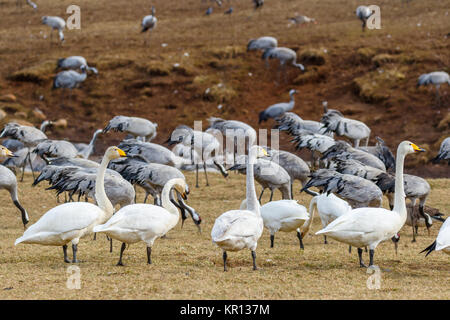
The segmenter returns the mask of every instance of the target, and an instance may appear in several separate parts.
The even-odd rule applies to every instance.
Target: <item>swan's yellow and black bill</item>
[[[425,152],[426,150],[422,148],[419,147],[413,143],[410,145],[413,147],[414,151],[419,152]]]
[[[268,157],[269,155],[266,149],[264,148],[262,148],[262,153],[263,151],[264,156]]]
[[[119,148],[117,148],[117,150],[120,156],[122,157],[126,157],[127,156],[125,152]]]
[[[2,153],[5,155],[3,156],[10,157],[14,157],[14,155],[10,150],[3,146],[1,147],[2,149]]]

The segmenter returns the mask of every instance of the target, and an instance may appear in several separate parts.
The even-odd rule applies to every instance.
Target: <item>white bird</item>
[[[256,255],[255,251],[257,247],[257,243],[262,234],[264,225],[260,211],[260,207],[256,195],[253,171],[253,166],[256,161],[257,157],[267,156],[267,152],[262,148],[258,146],[251,146],[249,149],[249,156],[247,157],[246,195],[247,205],[247,210],[231,210],[222,214],[217,218],[211,231],[212,242],[221,248],[223,252],[224,271],[227,271],[226,263],[227,257],[227,251],[238,251],[247,248],[251,250],[253,262],[253,270],[257,270],[256,261]],[[256,140],[256,135],[249,138],[252,139],[251,144]]]
[[[105,133],[111,130],[118,132],[126,132],[134,136],[139,140],[140,139],[144,142],[153,140],[157,135],[156,131],[158,124],[143,118],[137,117],[120,116],[116,116],[112,119],[111,119],[103,131]]]
[[[72,263],[80,262],[77,259],[77,246],[80,238],[91,234],[94,227],[105,222],[113,215],[114,209],[111,203],[105,194],[104,183],[104,176],[109,160],[127,156],[123,151],[116,147],[109,147],[106,151],[99,169],[96,180],[95,195],[97,201],[97,205],[85,202],[72,202],[62,204],[48,211],[34,224],[27,229],[22,236],[15,241],[15,245],[20,243],[59,246],[63,246],[64,258],[64,262],[70,262],[67,256],[67,243],[72,242],[73,258]]]
[[[358,6],[355,13],[356,13],[356,15],[362,22],[362,30],[364,33],[367,21],[367,20],[372,14],[372,13],[371,9],[367,6]]]
[[[265,50],[262,56],[262,59],[276,59],[280,61],[280,72],[283,72],[285,78],[286,76],[285,68],[287,64],[291,65],[301,70],[301,71],[305,71],[305,67],[301,64],[297,62],[297,55],[295,51],[289,48],[283,47],[278,47],[274,48],[270,48]]]
[[[57,64],[58,68],[67,69],[78,69],[82,67],[80,66],[85,66],[86,70],[91,71],[96,74],[98,74],[98,70],[97,69],[93,67],[89,67],[85,58],[81,56],[69,56],[71,57],[63,58],[59,58]]]
[[[157,23],[157,19],[155,15],[155,8],[153,5],[151,10],[152,14],[144,17],[141,24],[142,29],[141,32],[145,32],[148,30],[150,30],[150,35],[154,28],[156,28]]]
[[[55,16],[43,16],[42,19],[42,23],[47,25],[52,28],[51,33],[50,31],[51,38],[52,40],[53,30],[57,30],[61,43],[65,41],[63,31],[66,25],[66,24],[65,20],[59,17]]]
[[[274,243],[275,233],[279,231],[288,232],[296,231],[300,244],[300,248],[304,250],[300,228],[311,218],[305,207],[301,205],[295,200],[279,200],[269,202],[260,207],[261,214],[265,227],[269,230],[270,234],[271,248],[274,248]],[[246,210],[248,206],[245,199],[241,202],[240,210]]]
[[[394,207],[392,211],[382,208],[362,208],[354,209],[338,218],[332,222],[326,227],[316,233],[326,235],[334,239],[358,248],[359,261],[361,267],[365,267],[362,258],[362,247],[369,246],[370,261],[369,266],[373,265],[374,252],[379,243],[395,236],[399,230],[403,227],[407,217],[407,213],[405,201],[403,174],[403,169],[405,156],[410,153],[425,151],[409,141],[404,141],[399,144],[397,151],[396,163],[395,200]]]
[[[436,157],[432,159],[433,163],[437,163],[442,160],[448,160],[448,164],[450,164],[450,137],[448,137],[442,141],[439,151]]]
[[[311,199],[309,208],[310,218],[304,226],[301,236],[303,238],[309,230],[312,225],[315,209],[317,209],[323,228],[324,228],[337,218],[351,211],[352,207],[344,200],[336,196],[332,193],[329,194],[323,193],[322,194],[318,194]],[[327,239],[325,234],[324,237],[324,243],[327,244]]]
[[[120,209],[115,215],[104,224],[96,226],[93,231],[100,233],[104,233],[114,239],[121,241],[122,244],[118,266],[123,266],[122,256],[127,244],[131,244],[143,241],[147,244],[147,263],[151,265],[151,252],[154,241],[158,238],[163,236],[178,224],[179,217],[179,213],[177,208],[170,200],[169,194],[173,187],[182,194],[185,199],[186,183],[183,179],[172,179],[165,184],[162,194],[162,207],[149,204],[133,204]]]
[[[426,73],[428,74],[423,74],[418,78],[417,87],[424,85],[434,84],[436,88],[436,99],[438,104],[440,104],[439,87],[440,89],[441,83],[442,84],[446,83],[450,85],[450,77],[448,73],[443,71],[434,71],[436,72]]]
[[[445,253],[450,255],[450,220],[448,217],[442,225],[440,229],[436,239],[431,245],[424,249],[421,253],[427,251],[426,257],[427,256],[433,251],[441,251]]]
[[[289,102],[282,103],[278,103],[270,106],[263,111],[259,113],[259,119],[258,123],[260,124],[261,122],[266,121],[270,118],[274,119],[283,116],[285,112],[289,111],[293,109],[295,105],[295,101],[294,96],[298,91],[294,89],[289,90],[290,100]]]
[[[17,181],[16,177],[12,171],[6,167],[0,164],[0,189],[4,189],[8,191],[15,206],[21,211],[22,221],[25,229],[27,223],[29,222],[28,212],[23,208],[18,199],[17,185]],[[14,157],[13,153],[4,146],[0,146],[0,157]]]

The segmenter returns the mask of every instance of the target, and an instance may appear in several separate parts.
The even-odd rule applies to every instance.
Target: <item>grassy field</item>
[[[257,263],[260,270],[252,271],[250,251],[229,253],[229,272],[223,273],[222,252],[211,242],[210,233],[215,218],[227,210],[238,208],[245,195],[245,176],[232,173],[225,181],[220,175],[210,174],[212,187],[205,187],[202,180],[200,188],[191,190],[188,203],[202,215],[202,233],[198,234],[191,220],[186,221],[183,230],[180,223],[169,232],[166,239],[157,239],[153,251],[153,265],[147,265],[144,243],[132,245],[124,252],[125,267],[116,267],[120,245],[115,241],[113,253],[109,253],[109,244],[104,236],[99,236],[95,242],[89,237],[82,239],[79,245],[79,258],[85,262],[78,264],[81,272],[81,290],[75,290],[66,288],[68,265],[62,261],[62,248],[33,245],[14,245],[14,240],[23,233],[19,214],[4,190],[0,194],[2,204],[0,240],[0,299],[450,299],[450,272],[449,257],[442,253],[433,253],[426,258],[418,253],[435,240],[440,224],[432,225],[430,237],[424,229],[419,229],[419,236],[416,243],[411,243],[411,228],[406,226],[400,232],[401,239],[397,257],[392,242],[381,243],[376,251],[375,262],[381,269],[381,289],[369,290],[365,284],[369,276],[364,269],[359,268],[356,251],[349,255],[347,246],[330,239],[329,244],[324,246],[322,237],[313,235],[320,227],[320,219],[315,217],[311,233],[305,239],[305,251],[300,251],[295,233],[277,233],[275,239],[275,247],[271,249],[268,231],[264,231],[257,250]],[[54,194],[50,191],[45,191],[45,185],[31,187],[31,175],[26,175],[26,180],[20,186],[20,198],[34,223],[43,213],[56,205]],[[449,179],[428,180],[433,189],[426,204],[439,208],[446,213],[450,210]],[[299,185],[295,184],[295,197],[303,205],[308,206],[310,196],[298,193]],[[193,186],[195,175],[187,173],[188,182]],[[138,193],[138,201],[142,201],[144,194]],[[266,194],[263,202],[269,201]]]

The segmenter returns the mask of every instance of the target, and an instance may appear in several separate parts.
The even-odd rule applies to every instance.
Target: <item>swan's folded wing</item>
[[[213,241],[219,241],[229,237],[247,237],[254,236],[255,232],[256,224],[256,219],[255,215],[251,211],[243,210],[233,210],[226,212],[217,218],[211,232],[211,234]]]

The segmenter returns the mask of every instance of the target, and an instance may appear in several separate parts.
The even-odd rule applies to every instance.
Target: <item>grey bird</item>
[[[368,6],[358,6],[355,12],[357,17],[362,21],[362,30],[364,33],[367,22],[367,19],[372,15],[372,11],[370,10]]]
[[[392,152],[386,144],[381,138],[377,136],[376,138],[377,142],[375,146],[359,147],[357,148],[359,149],[369,153],[379,158],[385,164],[386,170],[395,170],[395,158]]]
[[[418,79],[417,86],[417,87],[422,86],[426,86],[430,84],[431,84],[435,85],[436,91],[436,102],[439,106],[440,104],[440,100],[439,89],[441,85],[446,83],[450,85],[450,77],[448,73],[443,71],[437,71],[429,73],[420,75]]]
[[[286,81],[286,65],[290,65],[301,70],[301,71],[305,71],[303,64],[297,63],[297,55],[295,51],[289,48],[281,47],[277,47],[273,48],[269,48],[265,50],[262,56],[262,59],[275,59],[279,60],[280,64],[278,78],[281,71],[282,72]]]
[[[119,115],[110,120],[106,127],[104,128],[103,132],[106,133],[111,130],[118,132],[126,132],[132,135],[137,139],[139,139],[145,142],[153,140],[157,134],[157,123],[152,122],[144,118],[136,117],[131,117]]]
[[[290,101],[285,103],[279,103],[269,106],[268,108],[263,111],[259,113],[259,119],[258,123],[260,123],[264,121],[266,121],[270,118],[274,119],[278,117],[281,117],[284,113],[293,109],[295,105],[295,101],[294,96],[298,91],[294,89],[293,89],[289,91],[290,99]]]
[[[438,163],[443,160],[448,160],[448,164],[450,165],[450,137],[448,137],[442,141],[439,151],[436,157],[432,159],[433,164],[434,163]]]

